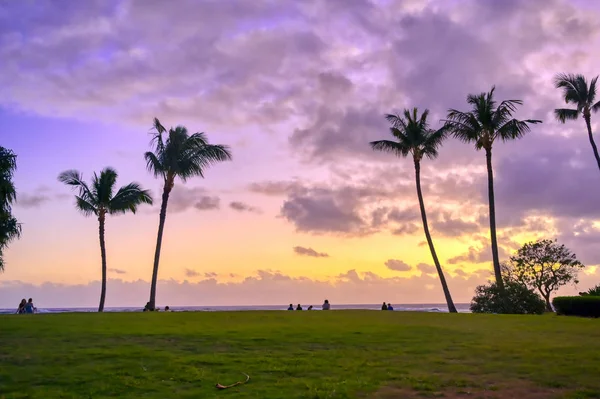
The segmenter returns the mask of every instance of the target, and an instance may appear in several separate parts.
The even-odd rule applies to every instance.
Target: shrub
[[[584,296],[588,295],[595,296],[600,296],[600,284],[599,284],[594,287],[590,288],[588,291],[584,292],[580,292],[580,295]]]
[[[584,295],[586,296],[569,296],[555,297],[553,301],[553,305],[559,315],[591,317],[600,317],[600,296]]]
[[[543,314],[546,307],[544,300],[537,294],[522,284],[506,280],[504,293],[501,293],[495,282],[487,285],[482,285],[477,287],[470,308],[473,313],[491,313],[514,314]]]

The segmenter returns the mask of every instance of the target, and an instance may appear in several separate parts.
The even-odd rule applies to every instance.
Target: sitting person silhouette
[[[323,304],[322,306],[322,310],[330,310],[330,304],[328,300],[326,299]]]
[[[388,308],[385,302],[383,302],[383,304],[381,308],[381,310],[388,310]]]
[[[300,304],[298,304],[296,308],[297,311],[302,311],[303,310]]]
[[[387,310],[391,310],[393,311],[394,309],[390,303],[388,303],[387,308]]]
[[[294,309],[293,304],[290,304],[287,310],[289,311],[293,311]]]

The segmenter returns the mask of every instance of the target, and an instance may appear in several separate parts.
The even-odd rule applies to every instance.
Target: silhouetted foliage
[[[374,141],[370,143],[371,147],[377,151],[389,152],[399,157],[406,157],[412,154],[415,170],[416,186],[422,220],[426,239],[443,289],[449,312],[456,313],[457,311],[452,299],[445,277],[437,256],[429,230],[420,180],[420,162],[424,156],[430,159],[435,159],[438,155],[438,149],[445,137],[445,133],[443,129],[436,130],[430,129],[427,120],[429,112],[427,108],[419,117],[418,109],[414,108],[411,113],[409,109],[404,110],[403,116],[389,114],[385,116],[391,125],[390,132],[397,141],[387,140]]]
[[[551,240],[545,239],[524,244],[510,260],[503,265],[503,273],[506,279],[521,283],[538,292],[545,299],[547,311],[553,311],[550,300],[551,293],[568,284],[578,284],[577,274],[584,266],[568,248]]]
[[[520,283],[512,281],[505,281],[503,289],[499,288],[496,282],[478,286],[471,303],[470,308],[473,313],[523,314],[543,314],[546,307],[543,299],[536,293]]]
[[[586,295],[593,296],[600,296],[600,284],[596,285],[596,286],[589,289],[585,292],[580,292],[580,295],[583,296],[588,296]]]
[[[600,316],[600,296],[585,295],[587,296],[565,296],[555,297],[552,302],[558,315],[592,317],[596,318]]]
[[[138,183],[131,183],[122,187],[113,196],[118,172],[111,168],[106,168],[98,175],[94,173],[90,187],[83,180],[81,173],[75,170],[65,171],[58,176],[59,181],[78,190],[78,195],[75,196],[76,202],[76,208],[86,216],[96,215],[99,223],[99,238],[101,251],[102,271],[102,281],[100,302],[98,311],[102,312],[104,308],[106,289],[107,268],[105,242],[105,219],[107,214],[122,214],[128,212],[136,213],[139,204],[152,204],[152,199],[148,190],[143,190]]]
[[[471,105],[471,110],[464,112],[453,109],[449,110],[445,124],[445,128],[461,141],[475,144],[476,150],[485,149],[488,178],[488,193],[491,243],[494,272],[497,284],[502,291],[503,285],[496,233],[496,224],[492,158],[492,149],[494,142],[498,139],[504,141],[514,140],[523,137],[530,129],[530,124],[542,123],[538,120],[519,120],[512,118],[517,109],[517,105],[522,105],[522,100],[505,100],[497,104],[494,98],[495,86],[490,92],[467,96],[467,103]]]
[[[596,96],[598,75],[592,79],[588,86],[587,78],[580,74],[566,74],[562,73],[555,76],[555,87],[561,90],[565,103],[574,105],[576,109],[555,109],[554,113],[558,121],[564,123],[568,120],[575,120],[580,116],[584,119],[587,128],[588,136],[598,166],[600,169],[600,156],[592,134],[591,121],[591,113],[600,111],[600,101],[596,102]]]
[[[175,178],[179,177],[183,183],[188,179],[195,176],[204,177],[204,169],[216,163],[231,160],[231,154],[229,148],[224,145],[210,145],[204,133],[189,134],[187,128],[180,126],[167,130],[158,119],[154,118],[152,137],[153,151],[146,152],[144,156],[148,169],[154,176],[163,180],[163,188],[156,247],[155,252],[150,297],[150,309],[155,309],[156,288],[161,247],[169,196],[175,184]]]
[[[21,225],[13,215],[11,206],[17,197],[16,190],[13,180],[14,173],[17,167],[16,160],[16,155],[10,150],[0,146],[0,273],[4,270],[5,265],[4,263],[3,252],[11,241],[19,238],[21,234]]]

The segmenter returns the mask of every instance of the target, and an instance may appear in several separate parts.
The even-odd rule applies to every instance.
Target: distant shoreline
[[[174,306],[168,305],[171,311],[180,312],[215,312],[248,311],[287,311],[287,305],[227,306]],[[447,304],[393,304],[395,311],[439,312],[444,313],[448,312]],[[96,312],[98,308],[92,307],[49,307],[51,308],[38,307],[38,313],[42,314],[63,313],[89,313]],[[337,305],[333,304],[331,310],[380,310],[382,304],[349,304]],[[105,307],[104,312],[141,312],[143,307]],[[456,304],[459,312],[464,313],[470,313],[469,307],[469,303]],[[12,314],[16,312],[16,309],[2,308],[0,314]],[[317,305],[312,305],[314,310],[321,310],[321,304]],[[306,311],[309,305],[303,305],[303,310]],[[159,306],[160,310],[163,311],[165,306]]]

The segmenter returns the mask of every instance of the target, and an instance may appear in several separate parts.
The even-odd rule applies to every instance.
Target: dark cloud
[[[218,274],[214,272],[207,272],[203,274],[206,279],[213,279],[218,277]]]
[[[441,213],[441,219],[435,220],[432,224],[433,230],[443,236],[452,237],[458,237],[470,234],[476,233],[481,230],[481,224],[463,220],[459,218],[453,218],[449,213]]]
[[[308,248],[299,246],[295,246],[293,249],[296,254],[301,255],[312,257],[329,257],[329,254],[322,252],[318,252],[311,248]]]
[[[220,201],[219,197],[213,196],[203,196],[192,206],[196,209],[201,210],[206,210],[219,209],[220,205]]]
[[[430,274],[437,273],[435,266],[423,263],[419,263],[416,268],[424,274]]]
[[[17,200],[16,205],[23,208],[37,208],[43,205],[51,200],[50,196],[43,194],[30,194],[22,193],[24,194],[19,194]]]
[[[412,267],[404,262],[400,260],[392,259],[388,259],[385,263],[385,265],[388,269],[396,271],[408,271],[412,269]]]
[[[262,194],[269,196],[282,196],[294,191],[297,191],[301,186],[299,182],[293,181],[266,181],[264,182],[255,182],[248,185],[248,189],[250,192]]]
[[[468,262],[471,263],[479,263],[492,262],[491,244],[484,244],[483,246],[479,247],[470,246],[467,252],[464,254],[448,259],[448,264],[455,264]],[[499,256],[501,261],[509,257],[511,255],[501,246],[499,246]]]
[[[392,229],[391,233],[396,236],[409,235],[415,234],[418,230],[419,232],[419,227],[413,224],[404,224],[399,227]]]
[[[258,208],[239,201],[232,201],[234,202],[230,202],[229,207],[234,210],[240,212],[261,213],[261,210]]]
[[[115,268],[110,268],[106,269],[110,272],[112,272],[118,274],[126,274],[127,272],[123,270]]]
[[[204,188],[194,187],[189,188],[182,184],[175,186],[169,199],[169,212],[176,213],[186,211],[193,208],[200,211],[207,210],[220,209],[220,199],[216,196],[207,195],[207,191]]]
[[[186,277],[188,277],[192,278],[200,276],[201,274],[195,270],[187,268],[186,267],[185,272]]]

